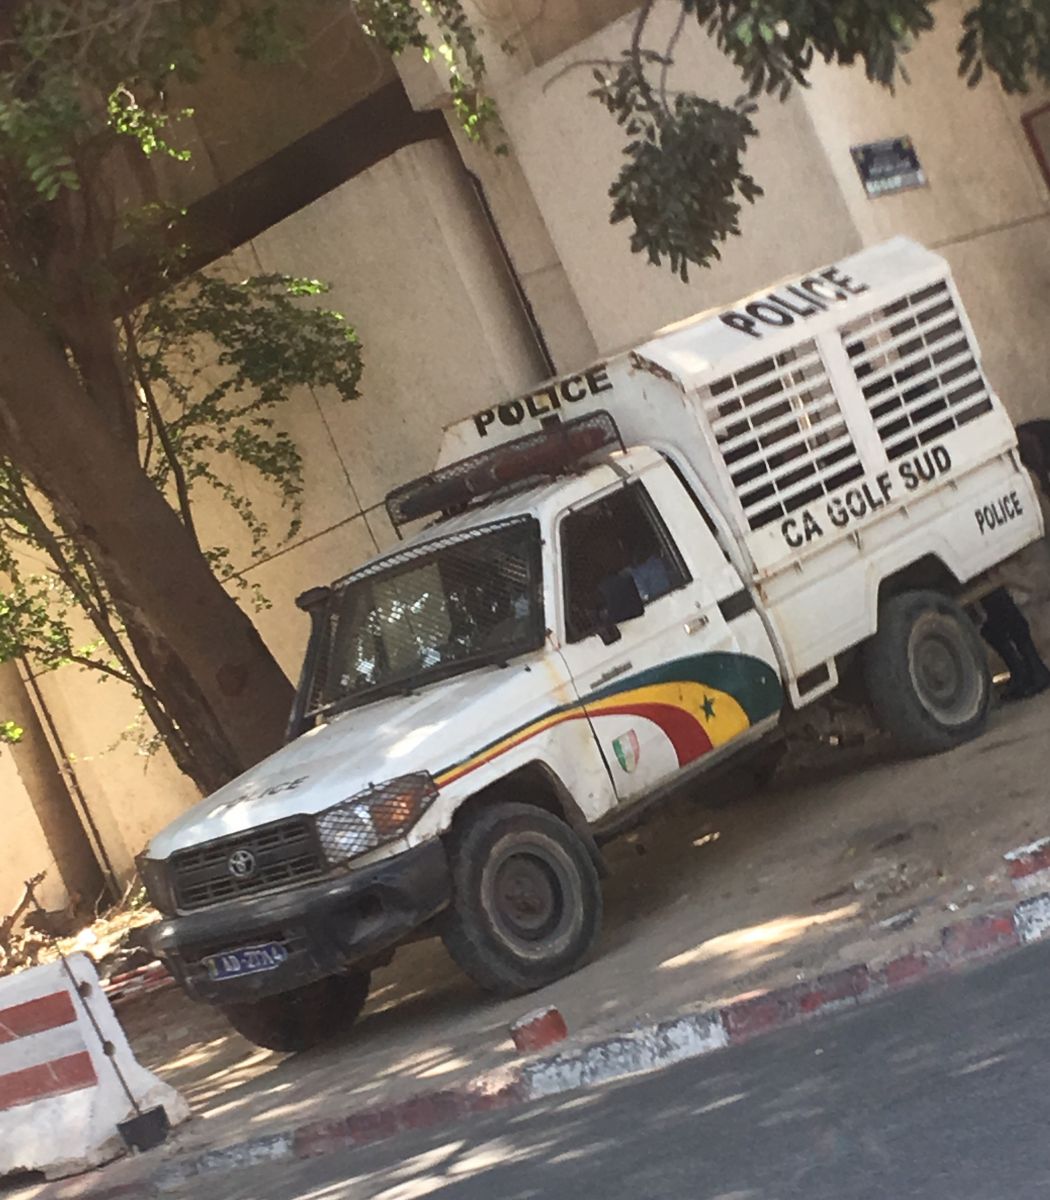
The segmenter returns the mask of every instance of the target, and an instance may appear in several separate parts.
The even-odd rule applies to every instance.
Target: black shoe
[[[1033,689],[1034,685],[1026,670],[1015,673],[1011,673],[1009,681],[1000,693],[1000,700],[1008,703],[1026,699],[1038,694]]]
[[[1029,685],[1026,698],[1038,695],[1046,691],[1050,686],[1050,669],[1040,662],[1039,668],[1031,671],[1031,681]]]
[[[1029,638],[1026,643],[1019,647],[1024,665],[1023,681],[1025,686],[1022,694],[1017,698],[1022,699],[1030,698],[1045,692],[1050,686],[1050,671],[1040,656],[1037,649]]]

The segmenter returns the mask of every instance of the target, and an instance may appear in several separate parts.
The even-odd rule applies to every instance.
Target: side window
[[[647,491],[639,484],[629,484],[600,500],[568,515],[562,523],[562,556],[564,572],[567,637],[570,643],[582,641],[607,625],[604,599],[611,579],[629,573],[647,605],[691,581],[686,568]]]

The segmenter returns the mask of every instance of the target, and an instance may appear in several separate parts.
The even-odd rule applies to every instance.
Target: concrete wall
[[[12,911],[22,894],[24,880],[44,870],[48,871],[48,878],[37,894],[46,908],[58,908],[66,903],[67,893],[60,877],[55,870],[53,857],[36,814],[25,782],[17,769],[12,748],[0,744],[0,793],[3,797],[3,817],[5,833],[5,850],[3,862],[0,866],[0,920]]]
[[[212,65],[206,75],[196,83],[173,85],[173,110],[192,110],[192,115],[173,123],[168,139],[174,147],[191,151],[191,161],[182,164],[160,154],[147,159],[130,147],[124,164],[123,193],[131,204],[160,198],[187,205],[227,183],[397,78],[390,57],[362,32],[350,5],[303,5],[303,46],[297,60],[278,64],[240,60],[219,30],[201,33],[202,51]]]
[[[4,836],[4,854],[0,864],[0,921],[11,911],[22,896],[24,880],[46,871],[46,878],[36,891],[38,901],[48,910],[64,907],[72,897],[78,897],[82,906],[91,909],[99,898],[103,886],[101,874],[48,739],[37,718],[17,662],[0,664],[0,719],[12,721],[23,730],[21,740],[15,745],[0,745],[0,790]]]
[[[1050,401],[1045,384],[1050,357],[1045,334],[1050,288],[1050,194],[1022,128],[1021,115],[1041,102],[1042,96],[1007,97],[991,77],[972,90],[958,78],[957,27],[965,5],[952,0],[938,14],[939,30],[919,42],[908,63],[912,82],[893,95],[868,83],[861,72],[821,67],[814,72],[814,87],[802,96],[861,240],[866,244],[902,232],[940,250],[950,261],[980,339],[989,373],[1015,421],[1050,413]],[[869,201],[849,155],[851,145],[911,134],[930,186]]]
[[[957,76],[958,0],[938,7],[939,28],[920,41],[908,64],[912,83],[893,94],[866,81],[862,70],[817,66],[809,90],[796,90],[786,104],[764,97],[756,122],[761,134],[749,157],[749,168],[767,193],[742,215],[742,237],[728,242],[722,261],[683,284],[629,252],[627,228],[607,224],[607,188],[615,175],[624,138],[609,116],[589,97],[591,61],[616,58],[629,42],[634,16],[602,24],[598,16],[618,17],[625,5],[595,1],[586,20],[577,13],[574,28],[600,30],[552,56],[517,54],[499,62],[497,96],[509,133],[513,165],[519,170],[593,342],[603,352],[622,346],[675,319],[734,299],[774,280],[900,232],[939,248],[951,261],[981,339],[991,376],[1016,420],[1047,413],[1045,315],[1050,294],[1050,237],[1047,187],[1021,129],[1021,116],[1044,97],[1006,97],[991,78],[972,91]],[[866,196],[850,155],[851,145],[904,134],[913,137],[929,179],[928,188],[872,200]],[[677,49],[670,87],[691,87],[716,98],[733,99],[743,88],[732,67],[690,20]],[[663,49],[681,11],[677,0],[663,0],[647,30],[647,44]],[[530,41],[550,47],[561,37],[555,11],[548,5],[529,28]],[[531,227],[511,219],[504,227],[514,258],[528,262]],[[526,281],[543,326],[562,327],[561,310]],[[582,337],[577,365],[587,358]]]
[[[709,270],[695,270],[688,285],[630,252],[627,227],[608,224],[608,189],[617,172],[625,135],[608,113],[586,95],[593,83],[588,66],[572,67],[575,62],[616,58],[629,41],[632,19],[616,22],[561,56],[501,89],[498,96],[515,153],[601,353],[620,348],[666,323],[738,297],[785,273],[799,271],[857,248],[860,238],[801,98],[764,104],[757,120],[762,135],[754,145],[749,167],[766,189],[766,197],[742,215],[743,237],[727,243],[722,262]],[[732,101],[742,89],[734,68],[690,22],[680,42],[669,87],[698,89],[716,98]],[[651,21],[652,44],[663,47],[671,36],[680,7],[672,2],[660,6]]]

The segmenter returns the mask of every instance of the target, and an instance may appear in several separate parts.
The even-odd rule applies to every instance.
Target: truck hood
[[[391,698],[345,713],[297,738],[186,812],[154,837],[146,850],[149,858],[164,859],[176,851],[296,815],[313,815],[368,788],[405,774],[429,770],[435,776],[529,717],[567,685],[560,679],[555,682],[544,655],[506,667],[491,667],[437,683],[413,695]]]

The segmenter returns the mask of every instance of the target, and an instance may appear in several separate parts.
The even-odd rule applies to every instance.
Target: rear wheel
[[[566,823],[545,810],[518,803],[494,803],[472,815],[450,838],[449,852],[453,881],[453,901],[445,919],[443,938],[450,954],[463,971],[484,989],[507,996],[537,989],[573,971],[591,951],[601,930],[602,896],[598,873],[587,847]]]
[[[235,1030],[254,1044],[277,1051],[292,1052],[307,1050],[351,1027],[364,1007],[370,986],[370,973],[356,970],[348,975],[324,978],[306,986],[251,1002],[224,1006],[222,1011]]]
[[[986,725],[991,695],[991,680],[984,648],[976,629],[959,605],[943,594],[917,590],[891,598],[881,608],[877,634],[864,646],[862,662],[867,692],[879,723],[906,752],[918,755],[941,753],[980,735]]]

